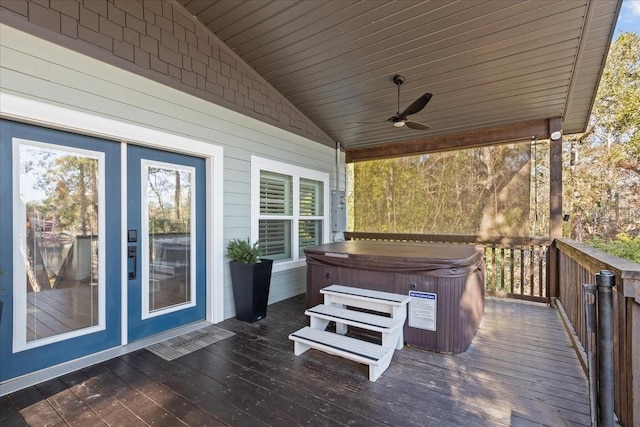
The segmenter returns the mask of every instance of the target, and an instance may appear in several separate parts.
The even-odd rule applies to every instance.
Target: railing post
[[[609,270],[603,270],[598,274],[596,274],[596,283],[598,291],[598,388],[599,399],[598,425],[602,427],[614,426],[614,379],[613,356],[613,288],[615,284],[615,277]]]
[[[550,243],[547,252],[547,296],[551,302],[560,297],[559,282],[559,252],[554,238]]]
[[[588,375],[589,385],[590,415],[591,426],[597,426],[597,393],[596,356],[596,335],[597,331],[596,316],[596,293],[597,289],[596,285],[590,284],[583,284],[585,311],[586,340],[585,344],[587,353]]]

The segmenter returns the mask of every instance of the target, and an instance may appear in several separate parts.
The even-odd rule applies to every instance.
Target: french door
[[[128,185],[127,218],[128,300],[128,334],[131,341],[205,318],[206,279],[205,254],[205,163],[203,159],[130,145],[127,151]]]
[[[120,305],[121,254],[120,192],[121,184],[119,143],[3,120],[0,125],[0,261],[3,310],[0,322],[0,381],[12,378],[119,345],[121,322],[120,312],[109,309]]]
[[[0,120],[0,280],[0,301],[4,302],[0,322],[0,382],[111,348],[205,318],[205,283],[204,160],[128,145],[126,170],[121,171],[123,151],[121,143],[4,120]],[[126,202],[126,219],[121,217]],[[127,326],[123,337],[123,321]]]

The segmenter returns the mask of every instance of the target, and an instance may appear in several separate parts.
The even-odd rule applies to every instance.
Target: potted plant
[[[232,283],[236,312],[236,319],[252,323],[265,317],[269,292],[273,260],[260,258],[260,250],[258,241],[251,245],[250,238],[246,240],[236,239],[231,240],[227,246],[228,256],[231,260],[230,265]]]

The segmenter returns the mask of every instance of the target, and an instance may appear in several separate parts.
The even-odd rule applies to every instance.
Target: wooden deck
[[[312,350],[296,358],[288,334],[306,324],[303,295],[270,306],[266,318],[253,325],[230,319],[217,326],[233,331],[237,335],[168,363],[147,350],[141,350],[0,398],[0,425],[84,425],[163,426],[192,425],[279,426],[300,425],[323,426],[335,425],[452,426],[494,425],[590,425],[587,382],[555,310],[544,306],[489,299],[481,328],[468,351],[459,355],[443,355],[406,347],[396,352],[390,367],[375,383],[368,381],[367,366]]]

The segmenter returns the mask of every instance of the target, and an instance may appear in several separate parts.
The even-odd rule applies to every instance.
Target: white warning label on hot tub
[[[434,293],[411,291],[409,293],[410,298],[409,307],[409,326],[411,327],[434,331],[436,330],[437,295]]]

